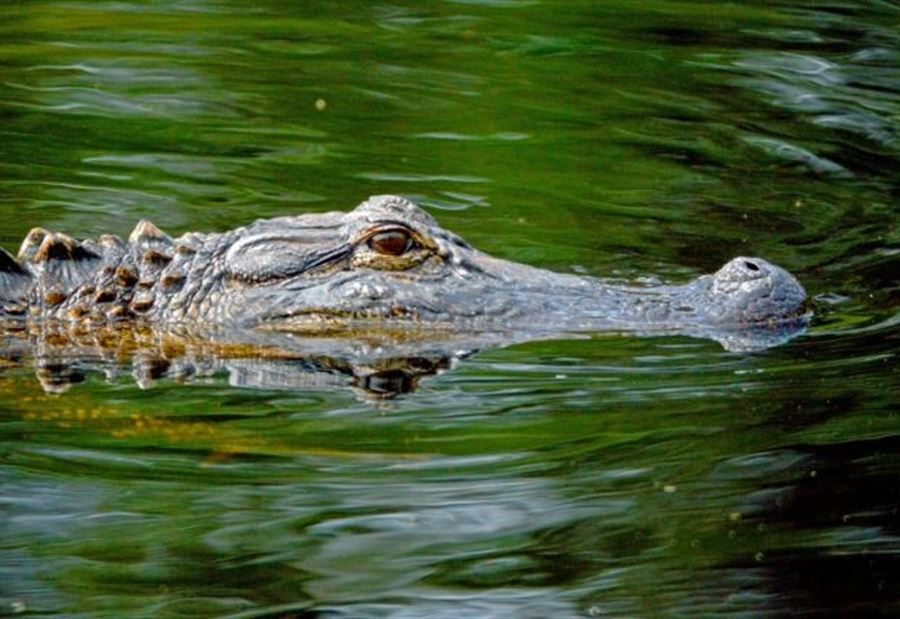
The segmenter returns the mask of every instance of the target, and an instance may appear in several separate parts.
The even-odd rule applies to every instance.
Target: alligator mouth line
[[[325,335],[373,329],[379,331],[399,331],[423,324],[417,312],[400,307],[395,307],[379,309],[371,308],[363,310],[344,310],[332,308],[320,308],[312,307],[296,312],[271,315],[255,327],[265,331],[288,332],[310,335]]]

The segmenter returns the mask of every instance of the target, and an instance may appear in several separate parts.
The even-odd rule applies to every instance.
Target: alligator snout
[[[733,292],[743,287],[765,284],[767,279],[771,279],[778,276],[777,271],[784,271],[759,257],[738,257],[729,261],[713,275],[713,291],[717,293],[728,293]]]
[[[737,326],[770,323],[796,318],[805,312],[807,305],[807,293],[796,278],[783,269],[761,258],[740,256],[731,260],[712,275],[709,291],[712,314],[721,322],[728,322]]]

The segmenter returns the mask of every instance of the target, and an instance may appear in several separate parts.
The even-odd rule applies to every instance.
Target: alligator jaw
[[[740,257],[729,262],[713,275],[704,275],[682,286],[631,287],[611,285],[599,279],[557,273],[501,260],[474,251],[458,265],[451,278],[410,278],[407,274],[378,272],[348,273],[328,285],[296,291],[288,298],[267,304],[281,309],[264,317],[256,326],[265,330],[310,335],[338,336],[390,342],[423,338],[440,340],[460,334],[493,340],[503,333],[508,341],[551,338],[579,333],[616,332],[650,335],[681,334],[716,340],[730,351],[760,350],[786,341],[806,329],[810,315],[806,293],[795,278],[782,269],[759,258]]]

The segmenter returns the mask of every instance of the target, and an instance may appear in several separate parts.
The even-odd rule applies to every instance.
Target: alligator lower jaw
[[[337,337],[362,340],[407,340],[428,338],[437,339],[449,338],[463,330],[451,321],[422,321],[416,313],[400,308],[386,308],[382,310],[308,310],[301,313],[268,317],[253,328],[264,331],[293,334],[298,336],[313,337]]]
[[[516,319],[492,320],[482,315],[449,317],[430,315],[423,316],[417,311],[398,307],[357,310],[311,309],[296,313],[269,316],[251,327],[265,331],[294,333],[309,336],[326,335],[339,335],[347,337],[377,333],[419,336],[439,337],[443,333],[499,333],[503,332],[562,333],[628,332],[667,333],[706,331],[728,333],[792,330],[807,325],[813,314],[809,305],[805,304],[789,314],[741,324],[723,324],[693,320],[662,320],[641,322],[590,316],[569,322],[563,321],[533,322],[521,316]]]

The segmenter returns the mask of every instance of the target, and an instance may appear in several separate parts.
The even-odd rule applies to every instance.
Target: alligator
[[[173,239],[147,220],[139,222],[126,242],[111,234],[81,241],[36,227],[27,234],[16,257],[0,249],[0,321],[7,329],[26,323],[57,321],[89,329],[97,325],[130,322],[154,325],[187,325],[280,331],[313,335],[392,333],[427,338],[449,333],[528,333],[538,337],[551,334],[615,331],[646,333],[679,333],[716,339],[732,351],[760,348],[780,342],[803,329],[809,316],[807,294],[790,273],[760,258],[736,257],[711,275],[703,275],[685,284],[646,286],[621,285],[590,277],[559,273],[491,257],[439,226],[435,219],[411,201],[399,196],[373,196],[351,211],[296,215],[263,220],[223,233],[189,233]]]

